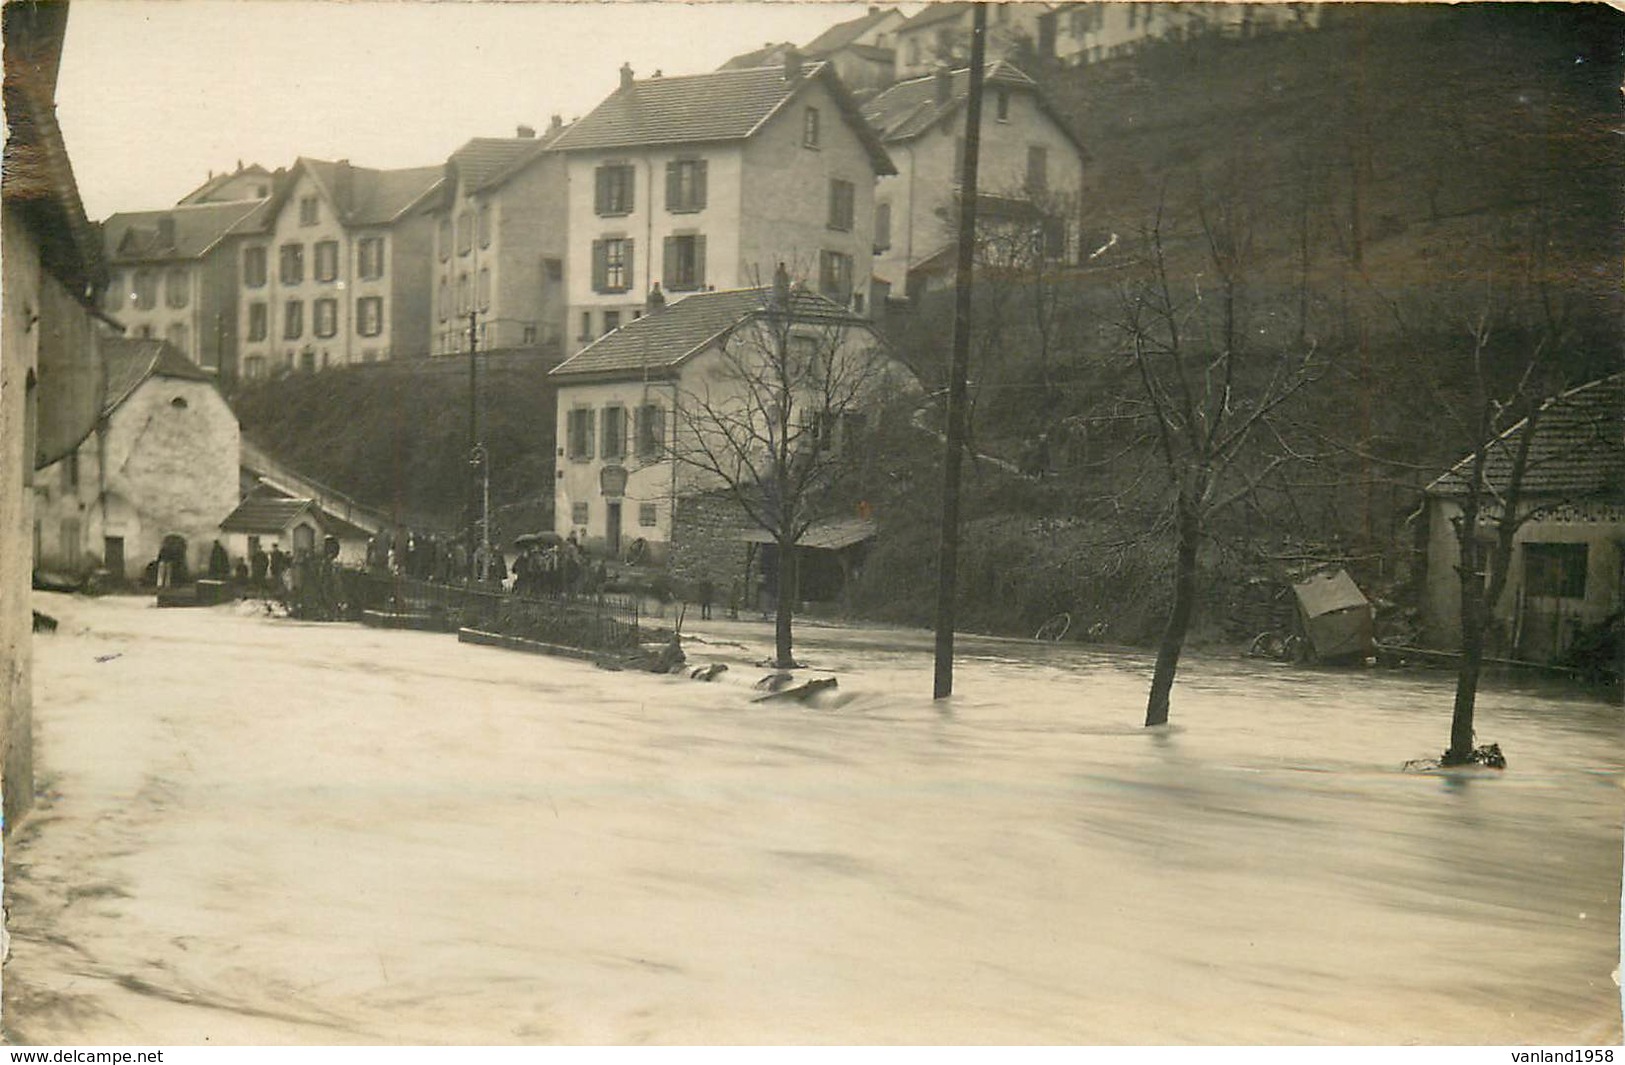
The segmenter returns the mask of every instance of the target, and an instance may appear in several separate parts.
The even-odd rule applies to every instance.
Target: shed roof
[[[875,522],[869,519],[854,518],[821,521],[811,524],[797,541],[797,546],[827,550],[839,550],[875,537],[877,530]],[[759,528],[753,528],[744,532],[741,537],[742,542],[770,544],[777,542],[777,538],[771,533]]]
[[[743,69],[726,69],[703,74],[637,80],[611,94],[590,113],[570,126],[552,145],[561,152],[744,140],[755,134],[776,113],[815,82],[825,86],[864,145],[877,174],[896,173],[886,152],[862,117],[856,102],[827,62],[804,64],[801,77],[786,81],[783,65]]]
[[[1542,403],[1521,488],[1522,495],[1533,498],[1574,500],[1603,497],[1625,500],[1625,371],[1566,391]],[[1517,446],[1529,423],[1525,418],[1502,434],[1486,456],[1485,480],[1499,492],[1508,489]],[[1427,487],[1426,494],[1447,497],[1465,496],[1469,489],[1473,457],[1468,455]]]
[[[98,338],[98,348],[106,367],[106,387],[102,411],[104,415],[110,414],[150,377],[158,377],[214,383],[214,377],[193,363],[164,339],[103,335]]]
[[[619,376],[644,373],[662,375],[685,362],[741,323],[766,311],[772,289],[764,287],[694,294],[672,302],[656,313],[648,314],[594,341],[552,370],[550,376]],[[792,293],[792,312],[798,321],[845,322],[870,330],[870,323],[820,295],[798,289]]]
[[[325,534],[344,539],[366,539],[371,536],[366,530],[325,510],[314,499],[283,496],[262,488],[256,488],[219,525],[223,531],[256,534],[280,534],[300,517],[308,514]]]

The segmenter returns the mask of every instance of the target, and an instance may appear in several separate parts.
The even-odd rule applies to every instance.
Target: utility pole
[[[480,456],[477,411],[478,386],[477,381],[477,356],[478,348],[477,311],[471,310],[469,314],[468,336],[469,340],[469,432],[468,453],[471,472],[475,476],[468,495],[469,521],[468,549],[471,559],[479,541],[477,530],[480,519],[479,498]]]
[[[957,555],[959,543],[959,497],[963,446],[971,320],[972,274],[976,235],[976,205],[987,13],[985,2],[974,4],[961,183],[956,279],[955,322],[949,384],[944,471],[943,509],[939,555],[933,699],[942,699],[952,694]]]

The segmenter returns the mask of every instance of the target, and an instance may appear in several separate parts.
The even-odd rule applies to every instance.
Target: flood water
[[[1141,728],[1149,655],[962,637],[953,699],[932,704],[929,634],[801,625],[799,656],[840,683],[821,703],[752,702],[772,636],[768,623],[690,621],[689,660],[730,665],[718,683],[598,670],[580,663],[457,644],[450,636],[287,622],[235,608],[157,611],[143,601],[38,597],[62,628],[36,640],[36,731],[43,800],[13,840],[5,1023],[13,1038],[49,1042],[1599,1043],[1620,1041],[1619,928],[1625,762],[1620,707],[1597,695],[1538,685],[1488,687],[1480,696],[1478,735],[1507,753],[1506,772],[1412,773],[1402,763],[1439,754],[1448,737],[1451,679],[1442,673],[1316,672],[1222,655],[1190,655],[1181,668],[1169,728]]]

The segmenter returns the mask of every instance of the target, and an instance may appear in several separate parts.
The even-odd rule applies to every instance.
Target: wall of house
[[[3,794],[4,824],[8,830],[33,802],[32,730],[31,585],[33,551],[21,547],[32,544],[33,513],[32,490],[37,387],[38,330],[36,321],[43,281],[38,248],[21,218],[7,205],[0,216],[0,296],[3,300],[0,332],[0,440],[0,540],[11,547],[0,551],[0,715],[0,790]]]
[[[838,252],[853,257],[853,291],[866,296],[873,245],[875,171],[857,133],[844,119],[831,92],[817,81],[780,111],[745,144],[744,165],[749,178],[743,190],[738,256],[734,270],[741,284],[770,283],[777,263],[784,262],[792,275],[817,289],[820,273],[820,251]],[[854,186],[853,228],[848,232],[830,229],[830,180],[849,180]],[[815,106],[820,112],[819,146],[811,149],[802,143],[806,108]]]
[[[736,598],[743,609],[747,593],[747,564],[754,555],[743,537],[752,526],[734,501],[725,494],[711,493],[680,498],[675,509],[673,542],[669,553],[668,570],[684,595],[691,596],[702,580],[710,580],[714,590],[714,616],[720,616]],[[748,576],[753,583],[759,576],[759,564]]]
[[[243,280],[237,333],[241,338],[241,357],[250,376],[260,364],[267,373],[345,364],[351,360],[355,293],[350,289],[355,252],[333,208],[309,174],[301,173],[265,236],[241,240],[237,254],[238,271]],[[338,270],[334,281],[316,282],[316,244],[330,240],[338,243]],[[303,270],[300,282],[288,283],[281,275],[281,249],[290,243],[303,247]],[[315,335],[315,300],[336,299],[336,332],[325,339]],[[249,247],[265,247],[266,277],[263,286],[250,286],[242,263]],[[303,303],[303,321],[296,337],[286,335],[284,306],[293,300]],[[267,326],[264,340],[253,340],[249,326],[253,303],[266,303]],[[319,198],[318,218],[314,226],[300,223],[300,202],[311,195]]]
[[[1489,652],[1497,656],[1527,657],[1536,661],[1549,661],[1565,650],[1575,626],[1594,626],[1622,608],[1625,592],[1621,586],[1625,539],[1625,505],[1600,502],[1557,507],[1544,519],[1525,523],[1516,535],[1505,592],[1493,609],[1495,624]],[[1460,648],[1460,584],[1455,568],[1459,555],[1452,520],[1462,512],[1455,501],[1433,498],[1427,504],[1426,570],[1423,609],[1423,639],[1427,646],[1445,649]],[[1583,598],[1530,597],[1526,574],[1527,545],[1534,544],[1586,544],[1586,572]]]
[[[953,243],[956,226],[954,191],[959,184],[958,157],[964,122],[959,117],[946,128],[938,127],[901,145],[888,147],[900,174],[879,179],[875,200],[892,204],[891,240],[888,248],[874,258],[874,272],[892,283],[894,294],[904,290],[908,269]],[[1038,200],[1067,220],[1067,257],[1076,257],[1077,222],[1082,189],[1082,161],[1069,138],[1040,108],[1030,92],[1009,89],[1008,120],[997,118],[997,85],[991,85],[984,99],[977,185],[983,195],[1025,196],[1029,147],[1045,148],[1048,192]]]
[[[567,164],[569,245],[565,265],[569,307],[564,328],[566,349],[573,353],[604,332],[604,311],[617,311],[623,325],[641,314],[653,281],[663,280],[665,239],[671,236],[702,235],[706,238],[705,287],[723,290],[756,285],[755,274],[741,268],[740,242],[741,206],[745,192],[742,151],[738,144],[570,153]],[[594,240],[625,237],[635,242],[629,289],[623,293],[598,293],[593,290],[592,253]],[[700,211],[672,212],[666,207],[665,184],[667,163],[682,159],[704,159],[708,167],[706,204]],[[635,167],[633,211],[626,215],[600,216],[595,212],[596,168],[613,163],[626,163]],[[760,181],[753,172],[749,184],[752,188]],[[771,279],[771,264],[764,277]]]
[[[385,301],[385,333],[378,337],[356,339],[360,361],[366,361],[370,352],[378,360],[426,355],[431,350],[426,339],[435,312],[431,303],[432,253],[434,237],[433,222],[427,214],[419,213],[406,215],[391,226],[355,232],[356,241],[365,236],[383,236],[386,241],[386,263],[384,277],[375,281],[358,281],[357,295],[382,295]],[[355,251],[351,250],[351,268],[356,266]]]
[[[912,29],[904,27],[896,31],[896,77],[901,80],[928,73],[940,64],[942,57],[963,61],[969,57],[972,17],[969,8],[955,18],[945,19]],[[1007,2],[990,5],[985,53],[987,62],[1009,57],[1024,42],[1036,43],[1038,39],[1038,20],[1049,8],[1043,3]]]
[[[624,496],[620,498],[622,552],[637,538],[647,542],[650,562],[663,562],[671,534],[672,504],[675,469],[669,455],[640,458],[635,454],[635,409],[644,403],[657,404],[666,411],[665,426],[668,448],[674,428],[673,387],[669,382],[626,381],[590,384],[571,384],[562,379],[558,388],[555,496],[555,531],[563,537],[573,533],[595,553],[605,553],[608,505],[615,500],[604,496],[599,478],[605,465],[621,465],[629,472]],[[569,412],[580,407],[594,410],[593,456],[573,460],[568,455]],[[625,457],[618,460],[604,460],[603,410],[617,405],[626,409]],[[639,512],[645,505],[654,507],[654,525],[642,525]],[[587,509],[587,521],[578,523],[574,508],[583,503]]]

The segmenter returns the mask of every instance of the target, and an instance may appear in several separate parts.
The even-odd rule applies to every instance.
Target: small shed
[[[1338,569],[1321,572],[1292,584],[1303,629],[1319,661],[1362,660],[1374,653],[1374,619],[1371,605],[1346,570]]]
[[[324,510],[315,499],[279,496],[261,487],[250,493],[219,526],[228,538],[227,547],[232,557],[246,557],[256,541],[266,551],[273,542],[297,557],[304,552],[318,551],[325,537],[333,536],[340,544],[339,562],[345,565],[364,566],[370,534],[366,530]]]

